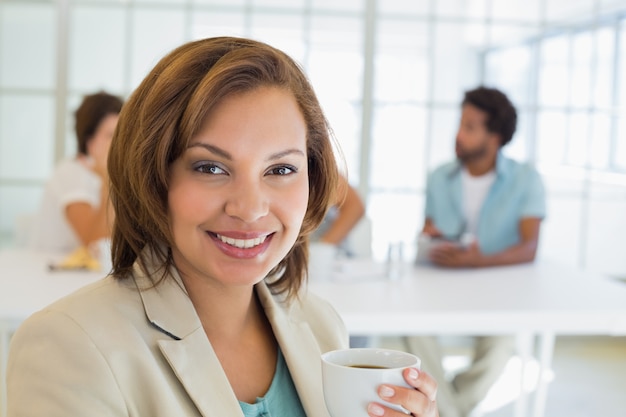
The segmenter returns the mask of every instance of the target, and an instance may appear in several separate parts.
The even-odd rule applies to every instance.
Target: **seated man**
[[[440,237],[451,240],[472,236],[470,244],[464,239],[465,245],[449,243],[435,246],[428,255],[433,264],[443,267],[483,267],[531,262],[535,259],[539,238],[540,224],[545,215],[545,203],[544,188],[539,174],[531,165],[517,162],[504,156],[501,150],[512,138],[516,128],[517,114],[509,99],[498,89],[480,87],[465,93],[460,124],[456,139],[456,159],[435,169],[428,177],[426,195],[425,222],[422,233],[432,237]],[[441,361],[441,347],[433,337],[410,337],[405,339],[408,349],[423,357],[423,367],[441,383],[439,392],[441,417],[467,416],[484,397],[503,370],[514,350],[514,339],[510,337],[476,337],[472,365],[465,371],[455,376],[449,385],[443,383],[445,379]]]

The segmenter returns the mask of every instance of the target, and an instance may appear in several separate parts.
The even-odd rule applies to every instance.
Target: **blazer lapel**
[[[300,400],[308,417],[329,417],[325,404],[323,393],[321,371],[321,354],[318,343],[307,323],[292,316],[271,294],[265,283],[261,282],[256,286],[258,294],[266,314],[272,326],[276,338],[281,349],[295,386],[300,396]]]
[[[140,293],[142,298],[146,315],[151,324],[169,337],[157,341],[160,350],[171,368],[200,412],[201,416],[236,416],[243,417],[243,413],[220,363],[203,329],[198,316],[177,272],[172,268],[168,278],[156,287],[151,287],[148,279],[136,267],[135,272],[136,281],[139,288],[145,288]]]
[[[204,416],[228,416],[243,417],[243,412],[218,359],[203,329],[199,319],[176,270],[172,268],[169,273],[169,277],[156,287],[151,287],[151,282],[136,265],[134,276],[142,298],[146,315],[152,325],[169,337],[157,342],[160,350],[171,368],[200,412]],[[264,282],[256,284],[256,290],[283,354],[301,402],[308,417],[329,417],[324,401],[322,385],[320,351],[317,341],[309,326],[304,320],[289,317],[289,312],[280,301],[276,300]],[[203,358],[196,361],[192,358]]]
[[[160,349],[187,392],[199,410],[202,416],[236,416],[243,417],[243,412],[232,390],[229,382],[218,359],[213,350],[202,328],[199,328],[191,334],[180,340],[162,340],[158,342]],[[194,358],[201,358],[201,360],[194,360]]]

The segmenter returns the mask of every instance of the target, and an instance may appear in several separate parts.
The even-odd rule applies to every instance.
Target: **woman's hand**
[[[414,368],[407,368],[402,372],[405,379],[414,389],[392,385],[383,384],[379,386],[378,391],[380,398],[388,402],[400,405],[411,413],[412,416],[419,417],[439,417],[436,401],[437,383],[428,373]],[[373,417],[406,417],[405,413],[391,409],[379,403],[373,402],[368,405],[368,414]]]

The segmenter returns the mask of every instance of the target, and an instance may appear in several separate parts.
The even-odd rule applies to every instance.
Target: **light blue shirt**
[[[519,221],[525,218],[545,218],[545,191],[540,175],[530,164],[518,162],[499,153],[496,160],[496,179],[489,191],[480,211],[478,223],[477,241],[482,252],[488,254],[499,252],[520,242]],[[457,160],[438,167],[430,174],[427,181],[425,217],[430,219],[446,238],[453,239],[458,238],[463,232],[466,223],[463,212],[463,190],[461,178],[462,164]]]
[[[275,374],[269,389],[264,397],[258,397],[254,404],[243,402],[239,402],[245,417],[306,417],[288,368],[281,351],[279,350]]]

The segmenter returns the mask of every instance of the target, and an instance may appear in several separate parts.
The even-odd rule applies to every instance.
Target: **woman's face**
[[[250,285],[258,282],[286,256],[297,238],[307,207],[309,191],[306,140],[306,124],[295,99],[290,92],[277,88],[263,87],[253,91],[226,98],[214,109],[198,134],[191,139],[189,146],[173,164],[168,197],[170,224],[174,240],[173,259],[184,279],[198,278],[212,280],[219,285]]]
[[[87,143],[87,153],[94,161],[96,167],[106,169],[107,159],[111,143],[119,117],[119,115],[111,113],[104,117],[97,127],[93,135]]]

